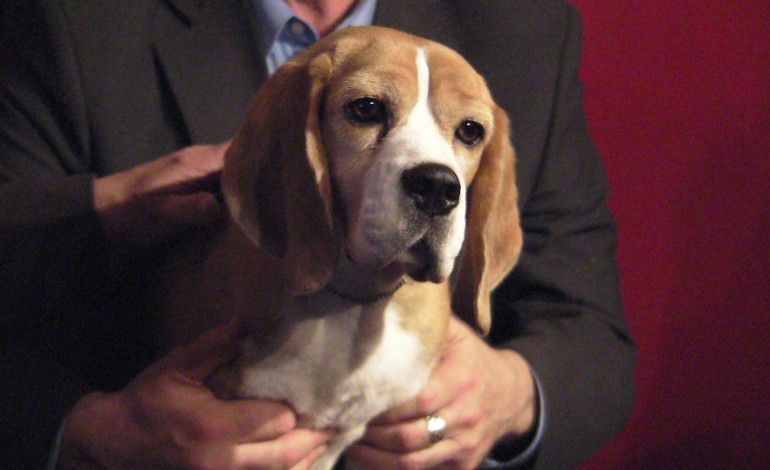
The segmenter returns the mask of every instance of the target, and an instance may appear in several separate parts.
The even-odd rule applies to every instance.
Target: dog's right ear
[[[226,156],[222,177],[223,193],[233,219],[256,245],[278,260],[288,291],[299,294],[317,291],[330,282],[336,257],[336,247],[333,234],[332,199],[329,170],[322,142],[319,123],[324,89],[331,72],[332,63],[327,54],[312,57],[303,55],[279,68],[266,82],[252,100],[243,124],[235,136]]]

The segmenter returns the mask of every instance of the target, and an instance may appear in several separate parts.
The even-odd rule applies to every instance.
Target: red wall
[[[584,60],[581,72],[586,89],[585,104],[593,138],[608,168],[613,189],[611,205],[619,223],[619,256],[627,316],[640,348],[637,401],[628,429],[584,467],[590,469],[770,468],[770,161],[770,0],[573,0],[585,19]]]

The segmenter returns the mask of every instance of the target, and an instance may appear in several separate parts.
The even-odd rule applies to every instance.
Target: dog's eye
[[[382,123],[386,120],[387,114],[385,104],[378,99],[370,97],[365,97],[354,100],[346,105],[346,111],[349,118],[358,123],[365,124],[371,124]]]
[[[467,146],[471,146],[481,141],[484,137],[484,127],[480,124],[471,120],[464,120],[456,130],[455,137]]]

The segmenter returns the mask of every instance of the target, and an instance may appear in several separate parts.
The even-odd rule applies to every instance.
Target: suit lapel
[[[178,15],[184,21],[189,25],[197,19],[201,13],[203,1],[201,0],[165,0],[164,3],[166,3],[172,11]]]
[[[262,60],[256,50],[251,15],[242,0],[231,0],[224,2],[204,2],[196,0],[168,0],[167,2],[180,21],[175,25],[165,25],[166,30],[159,32],[160,39],[153,46],[157,61],[164,77],[190,143],[201,143],[222,141],[232,136],[242,119],[251,97],[264,79],[266,74]]]

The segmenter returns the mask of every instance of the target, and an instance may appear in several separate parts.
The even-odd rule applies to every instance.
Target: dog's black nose
[[[459,203],[461,188],[459,178],[451,169],[443,165],[430,163],[419,165],[404,172],[401,177],[401,183],[406,193],[415,203],[418,209],[430,216],[441,216],[449,214]]]

